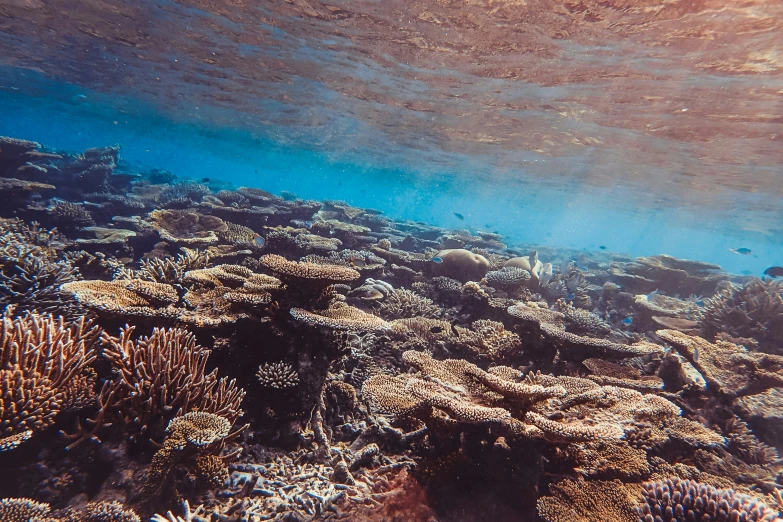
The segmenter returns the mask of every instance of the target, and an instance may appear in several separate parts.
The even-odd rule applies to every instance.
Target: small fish
[[[72,100],[73,103],[81,103],[87,100],[87,96],[83,94],[78,94],[73,96],[71,100]]]
[[[730,252],[731,251],[737,254],[744,255],[748,255],[752,253],[751,249],[746,248],[742,247],[737,249],[730,248]]]
[[[470,250],[472,249],[472,245],[470,244],[466,244],[464,247],[465,250]]]
[[[693,355],[693,361],[697,363],[698,363],[699,357],[699,350],[698,348],[694,348]]]
[[[772,266],[764,271],[763,274],[770,277],[775,278],[783,276],[783,267],[779,266]]]
[[[366,266],[366,262],[365,262],[364,258],[356,256],[355,256],[350,259],[350,262],[351,266],[361,268]]]
[[[633,317],[629,316],[622,320],[622,323],[626,325],[626,326],[630,326],[633,322]]]
[[[458,337],[460,336],[459,332],[456,328],[455,324],[453,322],[451,325],[451,330],[454,335]]]
[[[259,236],[257,237],[256,237],[254,241],[256,246],[259,247],[263,247],[265,243],[265,239],[263,237]]]
[[[202,178],[201,182],[204,183],[209,183],[211,181],[210,178],[206,177],[204,178]]]
[[[455,212],[453,212],[454,216],[461,220],[464,220],[464,216],[462,214]]]
[[[605,245],[601,245],[600,244],[599,249],[604,250],[606,250],[607,247]]]
[[[440,326],[432,326],[434,327],[430,328],[430,332],[435,333],[442,333],[444,329]]]
[[[567,301],[571,301],[575,299],[576,296],[575,293],[569,293],[568,295],[567,293],[566,299]]]
[[[436,257],[431,258],[431,261],[437,264],[439,264],[443,262],[442,258],[436,256]]]

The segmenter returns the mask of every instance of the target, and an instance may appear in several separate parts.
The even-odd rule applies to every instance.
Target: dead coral
[[[30,436],[28,431],[32,432],[44,429],[53,424],[55,416],[62,410],[74,409],[88,402],[85,398],[96,398],[92,387],[95,382],[89,366],[97,356],[93,347],[100,331],[83,317],[74,323],[66,324],[62,318],[55,319],[48,315],[30,314],[20,317],[13,318],[8,308],[2,317],[0,332],[0,433],[0,444],[7,449],[11,449]]]
[[[299,375],[290,364],[281,361],[274,363],[266,363],[260,366],[256,374],[258,379],[262,386],[280,389],[295,387],[299,384]]]
[[[655,333],[674,346],[704,377],[709,385],[719,392],[732,398],[760,393],[771,388],[783,386],[783,356],[750,352],[745,347],[724,341],[717,341],[713,344],[699,337],[690,336],[675,330],[660,330]]]
[[[225,232],[229,229],[223,220],[214,216],[203,215],[194,210],[154,210],[147,218],[149,223],[158,233],[163,240],[183,245],[208,245],[217,243],[219,239],[217,234]]]
[[[725,332],[736,338],[752,338],[758,341],[760,350],[772,353],[783,354],[783,281],[770,280],[768,281],[754,278],[742,285],[730,284],[723,287],[712,297],[705,300],[701,316],[701,324],[704,335],[711,338],[719,332]]]

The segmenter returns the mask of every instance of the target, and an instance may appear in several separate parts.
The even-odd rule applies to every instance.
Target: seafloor
[[[335,201],[311,201],[250,187],[234,188],[213,180],[179,180],[166,171],[128,172],[118,167],[119,147],[86,150],[80,154],[49,150],[32,142],[0,137],[0,301],[4,309],[0,350],[0,519],[4,521],[238,521],[287,520],[635,522],[780,520],[783,465],[777,449],[783,444],[783,282],[727,274],[719,266],[662,255],[642,258],[506,244],[499,234],[447,230],[422,223],[388,219],[378,212]]]

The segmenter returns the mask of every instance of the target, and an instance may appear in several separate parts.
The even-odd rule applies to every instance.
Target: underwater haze
[[[783,1],[760,0],[0,0],[0,470],[0,522],[257,522],[263,520],[630,522],[738,521],[783,522],[783,156]]]

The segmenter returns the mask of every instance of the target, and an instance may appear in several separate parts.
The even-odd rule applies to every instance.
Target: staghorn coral
[[[720,489],[691,480],[682,480],[678,476],[666,480],[643,483],[643,491],[644,500],[638,507],[638,522],[650,522],[661,521],[665,522],[710,521],[727,522],[731,521],[764,522],[781,522],[777,510],[769,508],[762,500],[728,489]]]
[[[119,502],[113,501],[111,502],[91,502],[86,505],[84,509],[77,512],[70,510],[66,510],[66,516],[62,522],[141,522],[141,518],[132,510],[125,507]]]
[[[11,449],[30,437],[32,432],[44,429],[53,424],[55,416],[62,410],[75,409],[95,397],[92,387],[96,380],[88,378],[89,366],[97,356],[93,347],[99,334],[99,329],[84,317],[72,324],[66,324],[62,317],[55,319],[49,315],[28,314],[20,317],[12,318],[10,310],[5,310],[0,328],[0,443],[5,449]]]
[[[754,278],[742,285],[730,284],[720,288],[714,296],[705,300],[700,319],[703,334],[710,339],[719,332],[725,332],[736,338],[753,338],[759,343],[759,349],[771,353],[783,354],[783,281],[772,280],[766,281]]]
[[[274,272],[286,277],[301,280],[311,280],[323,282],[331,282],[352,281],[360,277],[360,273],[350,268],[336,265],[324,265],[312,263],[290,261],[281,256],[273,254],[268,254],[260,257],[261,265]]]
[[[109,413],[118,411],[131,435],[152,430],[159,421],[173,414],[184,415],[193,411],[206,412],[224,417],[232,422],[242,415],[240,405],[246,393],[234,381],[224,377],[218,380],[217,369],[206,374],[206,364],[210,351],[196,344],[194,335],[183,329],[154,329],[151,335],[132,340],[134,327],[126,327],[121,330],[119,338],[104,334],[102,338],[104,349],[103,354],[111,363],[115,371],[115,378],[104,385],[104,394],[109,396],[108,402],[101,407]]]
[[[691,336],[675,330],[659,330],[655,333],[661,338],[674,346],[704,377],[708,384],[718,392],[732,398],[760,393],[768,389],[783,386],[783,356],[750,352],[745,347],[724,341],[709,342],[699,337]]]
[[[266,363],[260,366],[256,374],[258,379],[262,386],[280,389],[295,387],[299,384],[299,375],[290,364],[281,361],[274,363]]]
[[[160,236],[162,240],[184,245],[208,245],[217,243],[219,239],[217,234],[225,232],[228,228],[224,221],[214,216],[203,215],[194,210],[154,210],[148,215],[147,220],[149,224]]]
[[[390,330],[392,325],[378,317],[343,303],[338,302],[332,305],[329,309],[312,312],[293,307],[290,311],[291,316],[298,321],[314,326],[326,327],[331,329],[361,332],[374,332]]]

